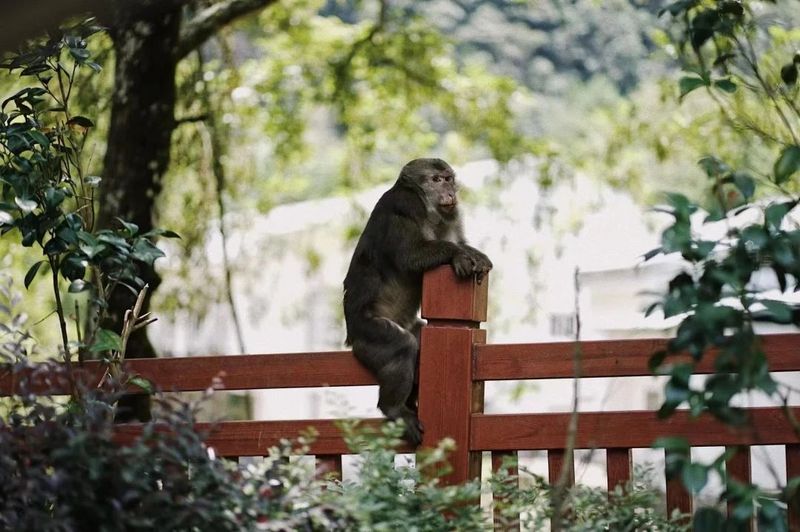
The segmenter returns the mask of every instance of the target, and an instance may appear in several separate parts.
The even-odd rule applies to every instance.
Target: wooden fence
[[[480,475],[481,452],[490,451],[494,468],[498,468],[503,458],[523,450],[547,451],[550,481],[555,482],[563,464],[569,413],[483,414],[484,385],[486,381],[572,378],[574,342],[518,344],[486,344],[486,332],[478,327],[486,320],[488,280],[482,284],[457,280],[448,266],[428,272],[424,277],[422,315],[429,323],[422,330],[420,362],[419,414],[425,429],[423,446],[432,446],[446,436],[455,440],[458,449],[450,456],[452,471],[444,480],[455,484]],[[753,426],[748,430],[733,430],[707,416],[695,419],[680,411],[667,420],[659,420],[653,411],[592,412],[580,414],[576,445],[578,449],[606,449],[608,489],[630,478],[632,471],[632,448],[648,448],[657,436],[686,436],[692,446],[740,447],[741,451],[726,465],[728,474],[743,481],[750,481],[750,445],[785,445],[787,477],[800,476],[800,441],[780,408],[751,408]],[[222,375],[225,390],[232,390],[373,385],[376,380],[346,351],[306,353],[127,360],[128,369],[149,379],[163,391],[196,391],[206,389],[215,377]],[[207,442],[219,456],[260,456],[283,438],[292,438],[311,425],[320,434],[309,449],[320,465],[341,473],[341,456],[348,452],[334,420],[305,420],[301,421],[230,421],[202,427],[211,431]],[[635,339],[582,342],[583,377],[624,377],[649,375],[648,356],[665,345],[664,339]],[[800,334],[764,336],[764,346],[772,372],[800,371]],[[666,482],[667,507],[692,512],[692,500],[677,480]],[[17,376],[0,374],[0,395],[14,393]],[[140,433],[138,424],[120,425],[118,436],[122,442]],[[92,361],[84,367],[88,379],[98,379],[104,367]],[[697,367],[696,374],[713,372],[713,352]],[[67,390],[51,383],[38,392],[63,393]],[[800,527],[795,515],[790,517],[791,529]],[[381,423],[377,418],[366,423]]]

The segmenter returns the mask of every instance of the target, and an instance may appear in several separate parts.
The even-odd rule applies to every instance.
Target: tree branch
[[[197,13],[192,19],[184,24],[180,34],[175,54],[176,58],[180,59],[201,45],[222,27],[240,17],[273,4],[277,0],[226,0],[214,4]]]

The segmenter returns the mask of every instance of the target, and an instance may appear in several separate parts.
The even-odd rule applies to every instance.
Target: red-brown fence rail
[[[454,439],[458,448],[449,459],[453,469],[445,480],[457,483],[480,475],[481,452],[491,451],[493,468],[499,467],[503,457],[525,450],[547,450],[550,480],[555,479],[563,464],[569,413],[505,414],[483,414],[485,381],[570,378],[573,374],[573,342],[522,344],[486,344],[486,332],[478,327],[486,318],[488,280],[481,284],[457,280],[448,266],[428,272],[424,277],[422,315],[428,322],[421,334],[419,415],[426,429],[423,446],[432,446],[446,436]],[[787,477],[800,476],[800,441],[780,408],[751,408],[752,425],[746,430],[734,430],[708,417],[693,419],[684,411],[662,421],[651,411],[592,412],[580,414],[576,444],[579,449],[606,449],[608,488],[631,478],[633,448],[648,447],[657,436],[685,435],[692,446],[722,446],[743,448],[726,466],[728,474],[745,481],[750,481],[750,445],[785,444]],[[226,390],[372,385],[375,380],[347,351],[331,352],[127,360],[126,368],[153,381],[162,391],[196,391],[206,389],[215,377],[221,377]],[[206,442],[221,456],[262,456],[283,438],[293,438],[310,425],[319,433],[310,450],[320,464],[341,474],[341,455],[348,452],[334,420],[236,421],[200,426],[210,432]],[[665,345],[664,339],[629,340],[582,342],[582,377],[617,377],[648,376],[648,356]],[[800,334],[765,336],[763,343],[772,371],[800,371]],[[691,512],[692,499],[675,480],[667,483],[667,506]],[[0,396],[14,393],[22,376],[0,371]],[[90,384],[99,380],[105,368],[99,362],[86,362],[80,376]],[[34,393],[67,393],[67,384],[34,380]],[[117,438],[122,443],[136,436],[141,428],[135,423],[118,427]],[[696,367],[696,374],[713,372],[713,352]],[[793,529],[800,525],[794,515],[790,519]],[[800,409],[794,409],[795,416],[800,417]]]

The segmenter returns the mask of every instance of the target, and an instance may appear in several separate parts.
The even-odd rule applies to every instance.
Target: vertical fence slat
[[[613,491],[617,485],[626,483],[631,479],[632,461],[632,453],[630,448],[610,448],[606,450],[607,462],[607,487],[609,492]]]
[[[341,480],[342,476],[342,455],[315,455],[315,473],[318,478],[336,478]]]
[[[505,522],[501,517],[497,511],[497,503],[503,500],[499,495],[493,494],[493,499],[495,503],[493,506],[493,521],[495,530],[512,531],[520,530],[521,524],[519,520],[519,516],[512,522]],[[509,458],[514,458],[515,462],[518,460],[518,452],[514,451],[491,451],[492,473],[500,471],[503,466],[504,461]],[[506,469],[509,475],[518,476],[519,472],[518,467],[511,466]]]
[[[729,447],[725,450],[736,450],[736,454],[725,463],[727,479],[733,479],[746,484],[751,482],[751,455],[749,446],[738,446],[736,447]],[[753,520],[751,519],[743,530],[751,531],[755,529]],[[728,504],[727,510],[729,516],[732,515],[734,507],[732,504]]]
[[[508,458],[518,459],[518,451],[491,451],[492,468],[492,472],[496,472],[500,470],[502,466],[504,461]],[[518,467],[510,467],[506,469],[510,475],[518,475]]]
[[[800,476],[800,444],[787,444],[785,449],[786,457],[786,466],[787,482],[792,478]],[[800,531],[800,502],[798,499],[800,495],[798,493],[790,503],[788,513],[789,531]]]
[[[566,455],[565,451],[562,449],[552,449],[547,451],[548,457],[548,476],[550,485],[554,485],[558,482],[565,459]],[[567,485],[570,486],[574,485],[575,480],[574,461],[574,456],[571,464],[570,464],[567,481]]]
[[[667,479],[666,486],[666,503],[668,515],[676,508],[683,513],[691,514],[693,510],[693,504],[692,495],[686,491],[679,476],[671,479]]]

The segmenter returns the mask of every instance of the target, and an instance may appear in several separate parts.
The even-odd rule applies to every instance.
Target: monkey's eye
[[[435,183],[439,183],[440,182],[442,178],[438,175],[434,175],[436,176],[433,176],[433,180]]]

